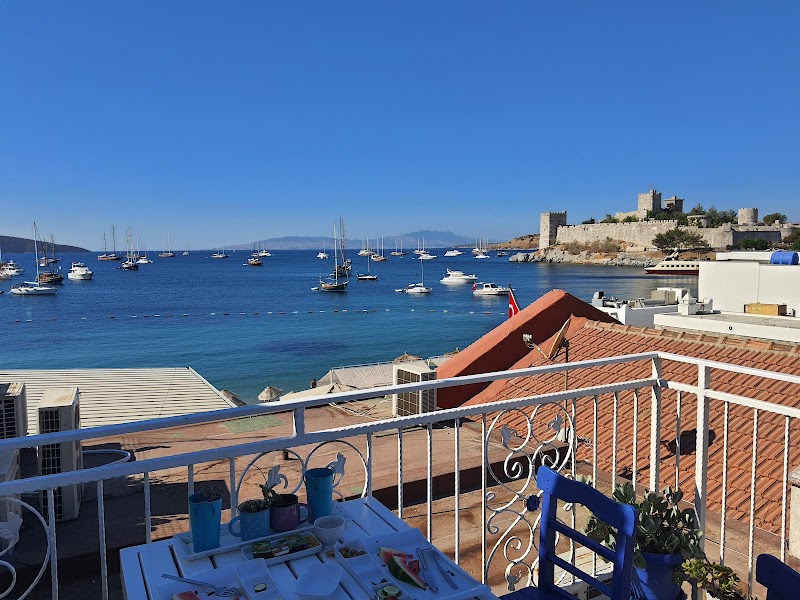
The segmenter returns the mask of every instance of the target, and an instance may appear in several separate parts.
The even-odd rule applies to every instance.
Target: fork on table
[[[209,583],[168,574],[162,574],[162,577],[165,578],[201,586],[211,588],[216,595],[222,597],[228,597],[239,596],[246,597],[245,590],[239,587],[235,587],[219,586]]]

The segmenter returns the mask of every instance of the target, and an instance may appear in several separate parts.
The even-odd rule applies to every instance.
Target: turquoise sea
[[[448,267],[478,274],[479,280],[513,285],[521,308],[551,289],[563,289],[587,301],[597,289],[622,298],[648,296],[657,285],[689,286],[696,295],[696,277],[648,277],[641,268],[509,263],[506,257],[476,260],[468,252],[459,257],[443,258],[444,250],[432,250],[440,258],[424,262],[424,282],[433,286],[432,294],[415,296],[393,291],[421,279],[421,263],[410,255],[370,265],[379,281],[357,281],[353,275],[346,293],[314,292],[319,276],[330,273],[334,260],[320,261],[316,251],[274,251],[261,268],[244,266],[248,252],[235,252],[227,259],[210,259],[211,251],[192,251],[189,257],[161,258],[151,256],[155,264],[141,265],[138,273],[118,270],[119,262],[98,262],[95,254],[65,254],[60,257],[64,275],[73,260],[86,262],[96,273],[92,282],[65,281],[55,296],[21,297],[9,294],[11,283],[36,276],[33,254],[7,255],[26,269],[24,275],[0,283],[0,332],[0,363],[6,369],[191,366],[218,388],[230,389],[249,402],[268,384],[288,391],[302,389],[333,367],[391,360],[405,352],[425,357],[463,348],[507,318],[507,297],[473,297],[470,286],[448,286],[438,283]],[[355,271],[366,271],[366,259],[351,252]]]

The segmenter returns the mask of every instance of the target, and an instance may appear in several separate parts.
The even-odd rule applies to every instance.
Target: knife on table
[[[446,581],[449,585],[454,590],[458,588],[457,584],[455,583],[449,573],[444,569],[440,563],[438,553],[434,548],[426,548],[426,551],[430,553],[433,557],[433,561],[441,574]]]
[[[417,555],[421,566],[421,570],[424,575],[429,587],[434,593],[438,592],[438,587],[432,582],[432,578],[430,576],[430,571],[425,555],[424,551],[421,547],[417,547]]]

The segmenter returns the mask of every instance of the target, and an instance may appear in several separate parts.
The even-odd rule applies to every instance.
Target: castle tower
[[[540,230],[539,249],[542,250],[554,245],[555,246],[558,226],[567,226],[567,212],[545,212],[540,214]]]
[[[758,222],[758,208],[740,208],[738,212],[738,225],[756,225]]]
[[[674,213],[678,212],[680,213],[684,212],[684,199],[674,196],[669,198],[664,201],[664,208]]]
[[[637,217],[641,220],[646,219],[648,211],[652,211],[654,214],[662,212],[662,208],[661,204],[662,200],[662,194],[653,189],[646,193],[642,193],[638,194]]]

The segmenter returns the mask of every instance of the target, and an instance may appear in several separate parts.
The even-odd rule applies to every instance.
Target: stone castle
[[[632,250],[653,250],[652,240],[655,236],[678,227],[678,220],[647,220],[647,215],[668,212],[684,212],[684,199],[673,196],[662,203],[662,193],[652,189],[647,192],[638,194],[638,202],[636,211],[617,213],[614,218],[621,220],[627,217],[636,217],[639,221],[567,225],[567,212],[545,212],[540,214],[540,228],[539,249],[542,250],[555,245],[573,242],[590,243],[604,240],[608,238],[630,244]],[[735,244],[743,239],[764,239],[771,243],[779,243],[793,231],[792,226],[778,222],[770,226],[758,223],[758,208],[739,208],[737,224],[727,224],[714,228],[710,227],[710,219],[705,215],[689,215],[690,225],[680,227],[702,236],[712,248],[721,249]]]

